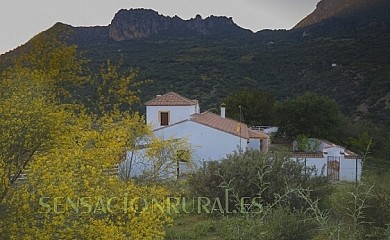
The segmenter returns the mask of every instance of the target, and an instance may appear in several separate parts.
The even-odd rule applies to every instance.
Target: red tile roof
[[[190,106],[198,104],[197,100],[191,100],[184,97],[174,92],[170,92],[163,95],[157,97],[145,103],[146,106]]]
[[[325,139],[317,139],[320,141],[331,146],[335,145],[335,144]]]
[[[344,149],[346,148],[338,145],[330,145],[332,146],[327,146],[323,148],[326,149],[335,147]]]
[[[249,136],[250,138],[254,138],[263,140],[264,139],[268,139],[268,135],[265,133],[260,131],[256,131],[254,130],[248,129]]]
[[[359,155],[349,150],[345,150],[345,158],[356,159],[354,158],[359,158]]]
[[[291,156],[295,158],[322,158],[325,156],[321,153],[311,153],[299,152],[295,152],[294,154],[293,152]]]
[[[191,115],[191,120],[198,123],[217,129],[234,135],[239,136],[246,139],[249,139],[249,130],[246,124],[227,118],[223,118],[220,116],[216,114],[209,112],[204,112],[200,114],[195,114]]]
[[[344,151],[345,155],[344,155],[346,159],[354,159],[359,158],[359,155],[349,150],[344,147],[337,145],[329,141],[324,139],[320,139],[320,141],[321,141],[329,145],[329,146],[324,147],[324,149],[333,148],[331,147],[336,147],[344,149]]]
[[[223,118],[216,114],[209,112],[203,112],[205,113],[191,115],[191,121],[192,121],[211,127],[231,134],[247,139],[252,138],[256,138],[265,139],[269,136],[263,133],[260,133],[250,130],[247,125],[228,118]]]

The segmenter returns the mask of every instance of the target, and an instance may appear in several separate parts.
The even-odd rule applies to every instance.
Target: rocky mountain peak
[[[199,14],[194,18],[188,20],[184,20],[177,16],[173,17],[164,16],[153,10],[145,9],[134,9],[126,10],[122,9],[117,13],[109,26],[109,34],[110,38],[119,41],[141,38],[161,34],[167,34],[171,33],[177,35],[189,34],[202,35],[211,35],[215,33],[238,34],[250,31],[249,30],[245,30],[236,25],[231,18],[223,17],[217,17],[213,16],[203,19]]]

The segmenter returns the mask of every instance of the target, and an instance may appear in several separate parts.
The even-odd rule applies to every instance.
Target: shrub
[[[262,154],[256,151],[249,151],[242,154],[235,153],[220,162],[210,162],[205,169],[200,170],[192,175],[188,181],[191,193],[197,196],[204,196],[212,198],[218,197],[225,200],[225,189],[229,189],[229,208],[235,207],[239,202],[241,197],[261,197],[261,204],[271,204],[278,200],[281,196],[286,195],[284,201],[289,200],[289,205],[293,208],[300,208],[304,207],[305,202],[294,195],[294,193],[288,193],[288,189],[300,187],[306,188],[310,186],[314,197],[319,198],[324,201],[331,192],[333,188],[327,182],[326,178],[316,176],[312,177],[310,169],[305,170],[303,165],[282,155],[274,154]]]
[[[284,208],[279,208],[274,210],[271,215],[267,216],[264,223],[262,228],[264,229],[265,233],[264,239],[271,240],[273,239],[278,240],[286,239],[290,240],[311,239],[316,231],[316,224],[308,214],[302,210],[292,211],[288,209]]]

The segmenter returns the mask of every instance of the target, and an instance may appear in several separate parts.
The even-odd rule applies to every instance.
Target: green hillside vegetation
[[[79,47],[83,51],[86,58],[91,59],[90,65],[93,70],[105,62],[107,58],[116,63],[121,63],[122,70],[133,68],[140,69],[139,79],[151,79],[153,83],[142,87],[142,99],[151,99],[154,95],[171,91],[175,91],[189,97],[200,100],[203,110],[217,106],[224,97],[234,90],[253,87],[265,89],[271,92],[280,99],[298,95],[308,91],[325,94],[334,98],[342,107],[343,112],[349,115],[358,114],[357,110],[358,106],[367,104],[372,107],[366,112],[360,112],[360,115],[365,115],[378,122],[388,122],[388,111],[383,112],[387,99],[382,99],[389,91],[389,69],[386,57],[390,54],[388,46],[390,38],[387,33],[382,36],[364,36],[357,39],[353,36],[291,40],[283,40],[265,41],[260,37],[239,38],[226,40],[208,38],[204,39],[195,37],[179,39],[169,38],[141,40],[133,40],[125,42],[115,42],[108,44],[102,49],[97,46]],[[332,67],[332,63],[336,63],[337,67]]]
[[[387,59],[390,54],[390,25],[389,4],[375,5],[332,17],[300,29],[286,30],[264,30],[256,33],[244,32],[239,35],[228,36],[219,34],[200,36],[180,34],[176,37],[175,33],[117,42],[108,38],[91,35],[83,38],[82,32],[94,30],[96,28],[76,28],[59,23],[41,35],[54,34],[67,41],[68,44],[76,44],[80,55],[89,60],[88,67],[96,74],[99,68],[109,60],[119,68],[119,72],[123,74],[135,69],[139,69],[138,79],[143,80],[147,79],[151,82],[140,87],[141,103],[167,91],[174,91],[190,98],[199,100],[203,110],[219,107],[221,100],[237,90],[247,88],[258,88],[269,91],[279,100],[296,96],[308,92],[314,92],[326,95],[336,100],[345,115],[355,118],[365,118],[384,125],[390,124],[390,66]],[[3,66],[9,64],[16,57],[31,50],[31,42],[13,51],[0,57]],[[85,89],[85,93],[81,93],[80,97],[91,94],[91,90]],[[143,107],[139,105],[139,110],[143,112]],[[100,31],[105,31],[103,26]]]

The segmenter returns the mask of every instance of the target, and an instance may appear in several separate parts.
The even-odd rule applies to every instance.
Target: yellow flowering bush
[[[115,172],[115,166],[125,159],[126,150],[133,148],[137,138],[150,135],[151,131],[144,123],[144,119],[136,113],[122,112],[118,110],[121,105],[137,98],[132,95],[126,98],[124,89],[132,78],[126,78],[119,88],[112,90],[111,94],[117,95],[117,104],[108,109],[104,109],[97,115],[89,113],[84,107],[71,103],[59,103],[58,99],[66,97],[66,91],[59,86],[57,80],[65,76],[72,76],[71,65],[55,61],[47,64],[32,56],[27,56],[22,62],[48,69],[30,69],[21,65],[0,74],[0,166],[0,239],[164,239],[164,226],[171,223],[171,218],[165,210],[166,206],[153,200],[163,199],[169,192],[161,186],[140,186],[130,180],[122,181]],[[70,55],[75,49],[63,49],[49,55],[53,58]],[[116,76],[109,65],[104,79],[111,79]],[[63,71],[57,70],[62,64],[67,68]],[[99,99],[107,104],[109,99]]]

